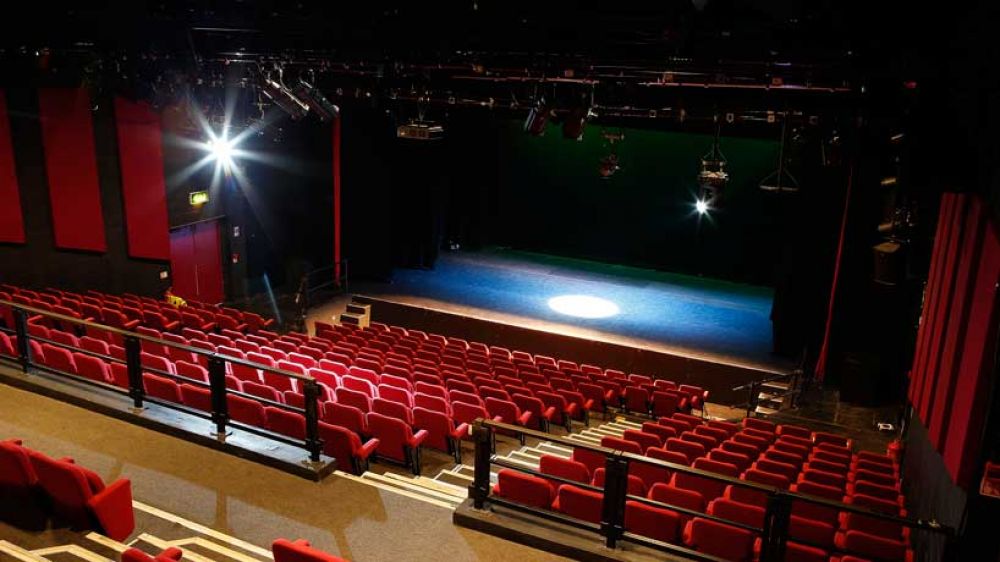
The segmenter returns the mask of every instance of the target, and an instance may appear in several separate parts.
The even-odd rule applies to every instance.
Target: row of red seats
[[[182,327],[189,327],[207,331],[222,329],[244,332],[253,332],[271,327],[273,319],[265,319],[259,315],[230,308],[194,302],[186,307],[175,307],[165,302],[129,294],[119,296],[93,291],[81,294],[50,288],[38,292],[9,285],[0,285],[0,300],[6,300],[67,316],[99,323],[130,331],[141,325],[164,331],[176,331]],[[55,319],[47,319],[43,323],[69,331],[70,326],[61,326]],[[5,318],[11,314],[7,310],[3,315],[7,327],[13,327],[13,319]]]
[[[838,456],[844,471],[852,470],[855,476],[840,489],[810,481],[813,470],[806,467],[797,479],[761,469],[771,467],[767,456],[788,451],[802,452],[805,428],[776,425],[749,418],[743,426],[677,414],[671,419],[664,419],[662,425],[647,421],[642,431],[626,431],[622,438],[604,437],[602,446],[797,492],[851,504],[894,515],[905,515],[898,489],[867,481],[866,473],[877,473],[898,479],[898,468],[889,457],[865,452],[844,456],[844,448],[830,442],[830,434],[809,432],[813,448],[804,464],[831,463]],[[790,536],[806,544],[796,544],[794,560],[827,560],[829,550],[846,550],[883,560],[907,560],[912,554],[907,545],[907,533],[901,526],[884,520],[858,515],[798,500],[793,505]],[[627,488],[629,494],[697,512],[713,515],[759,529],[763,523],[767,496],[755,491],[634,461],[630,466]],[[673,543],[683,534],[684,544],[698,548],[697,526],[713,529],[712,534],[729,537],[712,553],[735,560],[751,560],[757,551],[754,533],[733,526],[720,530],[710,520],[691,526],[692,515],[674,512],[665,514],[633,501],[625,525],[634,532]],[[590,522],[600,518],[601,493],[571,485],[565,492],[571,503],[559,501],[562,488],[558,482],[516,473],[513,496],[505,493],[503,484],[494,491],[519,503],[564,511],[571,505],[569,514]],[[540,473],[603,488],[605,455],[577,447],[570,459],[544,455],[540,461]],[[774,430],[768,450],[760,450],[763,428],[767,424]],[[873,490],[892,494],[892,505],[869,495]],[[715,439],[715,447],[707,450],[706,438]],[[670,437],[681,429],[688,435]],[[517,491],[524,484],[532,492]],[[822,492],[836,490],[832,496]]]
[[[0,503],[15,506],[19,511],[33,508],[51,514],[54,519],[80,530],[96,530],[119,542],[129,536],[134,529],[134,521],[130,480],[120,479],[107,486],[96,473],[76,464],[72,458],[54,459],[40,452],[26,447],[18,440],[0,441]]]

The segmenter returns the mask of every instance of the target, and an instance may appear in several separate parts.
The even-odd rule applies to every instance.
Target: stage
[[[478,252],[443,252],[433,270],[397,269],[391,283],[354,283],[351,291],[373,304],[373,319],[383,321],[553,355],[560,348],[567,358],[637,371],[649,369],[664,370],[660,375],[698,383],[699,374],[709,370],[740,373],[714,382],[717,390],[793,369],[791,360],[771,354],[771,289],[696,277],[509,250],[493,250]],[[572,317],[569,313],[599,317]]]

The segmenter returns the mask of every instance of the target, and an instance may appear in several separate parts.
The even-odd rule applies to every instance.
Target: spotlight
[[[537,101],[534,107],[531,108],[525,121],[523,127],[525,132],[533,136],[540,136],[544,135],[550,112],[544,97],[540,97]]]
[[[724,189],[728,182],[729,176],[726,170],[727,160],[720,149],[720,134],[721,126],[716,115],[717,128],[711,149],[702,157],[697,180],[699,187],[699,201],[718,203],[721,198]]]
[[[695,208],[698,214],[703,215],[707,213],[709,209],[709,205],[707,201],[703,199],[698,199],[695,204]]]
[[[320,121],[327,122],[337,117],[340,111],[339,107],[330,102],[316,87],[301,79],[294,91],[294,95],[316,114]]]
[[[214,137],[208,140],[205,144],[206,149],[217,163],[225,169],[229,169],[232,165],[234,152],[234,142],[224,137]]]
[[[302,119],[306,115],[311,107],[295,96],[282,82],[279,74],[279,80],[275,81],[269,75],[264,78],[261,87],[263,93],[294,120]]]

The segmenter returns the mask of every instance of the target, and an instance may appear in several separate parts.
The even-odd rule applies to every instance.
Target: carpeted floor
[[[351,287],[354,291],[538,328],[642,346],[662,348],[670,352],[782,369],[788,368],[788,361],[772,355],[770,312],[773,295],[772,289],[716,280],[515,251],[493,250],[473,253],[449,253],[441,255],[434,270],[397,269],[391,283],[361,283]],[[618,307],[618,313],[602,318],[582,318],[565,315],[550,307],[550,299],[561,296],[583,296],[603,299]]]
[[[451,511],[335,476],[316,483],[34,394],[0,385],[0,438],[21,438],[27,445],[54,456],[69,456],[100,474],[107,482],[123,477],[131,479],[135,499],[264,547],[279,537],[308,539],[317,547],[356,561],[407,560],[491,561],[562,560],[549,554],[452,525]],[[26,545],[38,548],[50,540],[61,541],[58,533],[37,536],[39,543]],[[136,534],[146,531],[167,535],[165,528],[145,529],[141,516]]]

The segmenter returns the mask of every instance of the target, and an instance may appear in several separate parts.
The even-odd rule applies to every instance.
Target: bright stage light
[[[227,139],[223,138],[217,138],[211,139],[205,145],[216,160],[224,164],[228,164],[231,163],[233,154],[233,143]]]
[[[581,295],[564,295],[549,299],[548,304],[551,309],[562,314],[583,318],[603,318],[613,316],[620,312],[619,306],[608,300],[596,297]]]
[[[709,206],[707,201],[700,199],[695,202],[695,208],[698,214],[705,214],[709,211]]]

